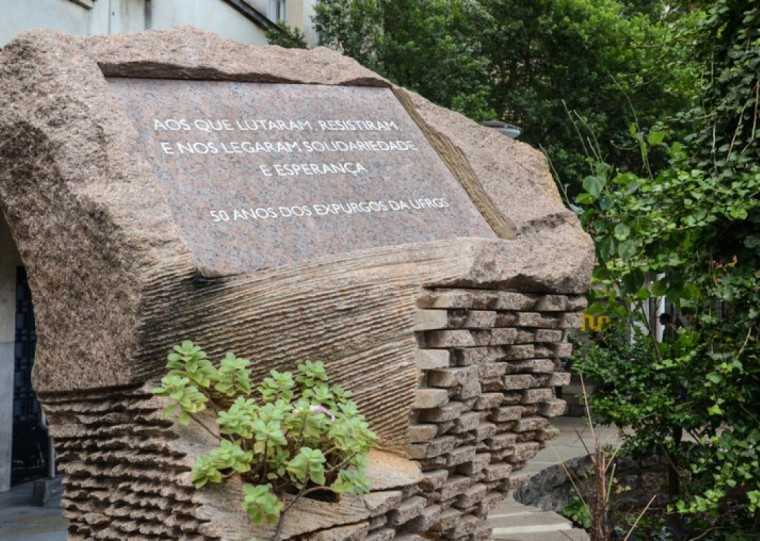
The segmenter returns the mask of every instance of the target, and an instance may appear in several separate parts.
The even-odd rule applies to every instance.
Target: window
[[[269,0],[269,6],[268,15],[269,19],[276,22],[281,21],[286,21],[286,0]]]

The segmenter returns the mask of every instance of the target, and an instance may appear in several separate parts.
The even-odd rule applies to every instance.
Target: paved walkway
[[[516,501],[511,495],[489,514],[489,523],[493,529],[492,539],[502,541],[585,541],[590,539],[584,530],[574,529],[571,522],[557,513],[550,511],[543,511],[536,507],[524,505]],[[529,477],[550,467],[573,458],[584,456],[594,449],[594,439],[585,418],[569,417],[554,418],[551,423],[560,430],[560,434],[553,440],[532,460],[519,473]],[[597,427],[593,430],[601,445],[614,445],[618,442],[617,430],[613,428]]]
[[[44,506],[36,506],[33,502],[33,483],[29,482],[15,487],[10,491],[0,493],[0,539],[4,541],[66,541],[67,535],[68,521],[63,518],[60,506],[60,497],[53,500]]]
[[[16,486],[12,491],[0,493],[0,541],[65,541],[67,536],[67,521],[62,517],[58,499],[43,507],[32,505],[32,483]],[[583,530],[573,529],[570,522],[556,513],[521,504],[510,497],[490,513],[489,522],[493,529],[493,539],[503,541],[584,541],[589,538]],[[585,419],[564,417],[552,419],[552,424],[561,430],[559,436],[548,444],[520,473],[529,476],[568,459],[585,455],[584,441],[589,449],[593,449],[593,440]],[[615,429],[597,428],[597,434],[602,444],[613,444],[618,440]]]

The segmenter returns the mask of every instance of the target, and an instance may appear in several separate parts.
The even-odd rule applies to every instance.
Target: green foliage
[[[705,67],[701,105],[681,117],[690,120],[693,131],[682,143],[668,144],[669,135],[663,131],[644,133],[634,126],[630,131],[648,175],[641,175],[597,162],[574,206],[596,244],[598,261],[592,301],[603,303],[634,331],[632,344],[613,331],[602,344],[575,361],[581,369],[605,384],[593,401],[596,412],[618,425],[633,427],[637,432],[627,437],[627,445],[640,450],[658,448],[665,451],[677,472],[672,511],[717,539],[742,539],[759,519],[760,469],[760,419],[754,406],[760,391],[760,173],[757,127],[760,49],[760,5],[730,0],[712,2],[699,28],[704,37],[698,49]],[[658,343],[643,314],[644,303],[652,297],[664,297],[690,316],[686,327],[670,330],[663,343]],[[656,149],[668,156],[668,165],[654,172],[648,159]]]
[[[639,450],[660,448],[676,461],[681,476],[689,482],[682,488],[677,508],[680,513],[710,513],[718,520],[720,511],[732,500],[742,501],[748,522],[757,511],[757,502],[749,495],[757,493],[760,470],[755,444],[760,434],[760,422],[751,405],[760,391],[759,345],[760,279],[757,250],[735,242],[736,237],[725,237],[726,231],[745,232],[745,238],[758,233],[751,217],[757,217],[760,205],[760,174],[754,170],[736,175],[728,185],[719,176],[688,166],[678,145],[671,146],[672,166],[652,178],[640,177],[600,165],[597,177],[584,181],[585,192],[579,196],[581,218],[596,241],[598,264],[594,274],[595,288],[591,298],[634,329],[632,343],[618,330],[611,329],[600,347],[593,348],[575,361],[579,369],[605,385],[592,401],[596,412],[620,426],[630,426],[637,432],[627,438],[629,446]],[[644,302],[661,296],[689,311],[693,325],[673,333],[662,343],[657,343],[644,315]],[[682,430],[691,435],[695,443],[681,441]]]
[[[365,419],[351,400],[351,393],[338,386],[331,386],[323,362],[305,361],[295,373],[273,371],[257,386],[258,396],[253,395],[249,370],[250,362],[228,352],[216,367],[200,348],[188,341],[174,347],[168,357],[167,374],[153,393],[172,399],[175,403],[164,411],[170,415],[179,407],[179,422],[186,424],[193,418],[220,441],[208,455],[199,456],[191,475],[192,482],[200,489],[210,483],[219,483],[236,474],[245,481],[243,507],[254,523],[276,522],[288,508],[283,505],[283,495],[290,493],[300,497],[316,491],[330,491],[337,495],[345,493],[360,494],[370,491],[366,474],[366,457],[376,440]],[[209,403],[217,413],[216,430],[207,426],[195,415],[205,409]]]
[[[303,487],[310,481],[317,485],[325,485],[325,457],[320,450],[304,447],[299,450],[297,455],[287,464],[287,470],[291,477],[295,481],[296,486]]]
[[[177,402],[177,405],[173,405],[164,409],[164,416],[168,416],[173,413],[178,405],[181,409],[181,413],[178,421],[185,426],[190,422],[190,415],[202,411],[206,408],[205,404],[209,399],[193,385],[189,385],[190,379],[185,377],[181,377],[175,374],[168,374],[162,381],[162,387],[155,391],[157,395],[167,396]]]
[[[228,396],[234,396],[238,394],[247,395],[251,393],[251,384],[248,369],[251,362],[245,359],[237,358],[233,353],[227,353],[217,373],[218,380],[214,389]]]
[[[400,85],[418,92],[435,103],[457,110],[477,120],[493,119],[497,114],[488,103],[492,92],[490,67],[487,59],[479,55],[473,41],[476,35],[476,27],[472,24],[477,3],[460,0],[403,0],[391,2],[376,0],[320,0],[316,5],[314,22],[323,44],[343,53]]]
[[[630,4],[615,0],[521,0],[515,1],[481,0],[482,14],[477,26],[483,29],[479,50],[491,63],[494,82],[493,105],[502,117],[521,126],[524,140],[544,150],[552,162],[560,181],[571,184],[571,192],[577,193],[579,181],[587,172],[586,157],[593,150],[599,153],[598,158],[630,168],[637,166],[635,149],[626,140],[628,125],[636,120],[643,125],[650,126],[664,116],[672,115],[688,103],[693,88],[691,71],[682,68],[688,49],[671,30],[660,4],[655,15],[641,13]],[[567,117],[568,110],[596,136],[593,142],[580,137]],[[678,48],[670,45],[675,41],[679,42]]]
[[[277,28],[270,29],[266,33],[267,42],[271,45],[277,45],[286,48],[297,48],[306,49],[307,45],[304,33],[298,28],[288,26],[284,21],[279,21]]]
[[[566,505],[562,509],[561,514],[582,528],[587,530],[591,528],[592,524],[591,517],[588,506],[586,504],[580,497],[574,494],[571,494]]]
[[[700,167],[721,175],[727,179],[734,173],[745,169],[752,164],[756,166],[760,158],[760,147],[757,143],[758,93],[758,77],[760,62],[760,8],[757,3],[744,0],[720,0],[710,4],[698,29],[704,39],[698,42],[697,53],[702,63],[702,92],[703,98],[695,108],[685,114],[687,121],[696,122],[699,129],[693,139]]]
[[[636,164],[636,151],[626,140],[628,125],[635,120],[649,127],[662,117],[674,114],[693,101],[696,74],[686,61],[694,45],[690,13],[681,16],[681,32],[675,32],[661,2],[621,0],[405,0],[386,3],[380,0],[320,0],[316,6],[315,25],[325,45],[340,51],[400,85],[414,90],[436,103],[463,113],[478,121],[498,118],[521,125],[524,140],[546,151],[562,181],[570,184],[572,193],[578,193],[580,179],[587,172],[586,161],[589,146],[580,139],[566,113],[573,110],[581,122],[598,134],[597,142],[602,158],[631,167]]]
[[[244,490],[244,498],[243,507],[246,511],[253,522],[258,524],[266,522],[273,523],[277,522],[283,507],[283,503],[271,491],[271,485],[267,484],[254,486],[246,484],[243,488]]]
[[[167,356],[167,375],[176,375],[182,377],[187,377],[195,386],[202,387],[207,387],[211,382],[214,372],[214,367],[202,350],[189,341],[184,341],[182,344],[174,346],[174,351]]]

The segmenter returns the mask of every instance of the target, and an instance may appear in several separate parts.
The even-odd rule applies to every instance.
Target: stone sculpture
[[[547,420],[565,408],[552,389],[567,382],[559,361],[570,353],[566,330],[580,325],[593,262],[593,246],[559,196],[540,152],[433,104],[325,48],[307,51],[240,45],[191,28],[86,39],[44,31],[23,33],[0,52],[0,205],[28,272],[35,305],[38,340],[34,384],[49,421],[66,487],[63,505],[71,524],[69,539],[266,539],[273,530],[250,525],[237,503],[236,487],[195,491],[188,472],[206,443],[197,428],[173,426],[160,416],[161,404],[151,394],[171,344],[191,338],[216,358],[231,350],[254,361],[258,376],[308,358],[323,360],[334,379],[356,393],[357,402],[382,440],[383,450],[372,458],[373,491],[367,497],[301,505],[286,525],[286,537],[312,539],[487,539],[486,513],[519,481],[519,469],[556,433]],[[412,199],[411,208],[375,212],[372,220],[341,210],[341,216],[287,216],[272,205],[245,205],[251,213],[267,208],[303,227],[280,237],[277,228],[214,236],[213,209],[202,201],[236,191],[238,167],[248,167],[245,182],[263,183],[267,172],[239,140],[223,139],[243,165],[184,155],[178,144],[220,142],[221,134],[183,129],[179,118],[157,114],[164,108],[207,115],[208,92],[216,96],[214,121],[233,119],[235,99],[243,103],[266,85],[322,95],[323,110],[306,122],[328,121],[316,143],[375,141],[335,159],[282,161],[287,149],[271,147],[280,164],[315,164],[309,179],[346,180],[321,200],[301,190],[307,174],[280,179],[287,210],[298,194],[313,215],[317,205],[375,203]],[[343,97],[354,94],[361,112],[377,100],[378,113],[363,120],[404,123],[420,133],[380,134],[380,124],[348,130]],[[266,119],[284,119],[275,112],[296,102],[285,93],[269,101]],[[394,165],[375,179],[370,157]],[[367,191],[365,201],[344,196],[343,187]],[[350,171],[324,170],[326,163],[340,163]],[[413,186],[423,186],[414,209]],[[196,139],[181,139],[182,131],[194,131]],[[403,168],[404,178],[393,178],[392,169]],[[410,159],[408,144],[421,150]],[[212,81],[227,89],[208,91]],[[175,134],[166,121],[178,121]],[[396,188],[382,193],[386,181]],[[248,249],[263,255],[249,259]]]

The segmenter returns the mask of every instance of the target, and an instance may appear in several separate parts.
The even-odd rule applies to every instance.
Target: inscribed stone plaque
[[[110,86],[136,127],[145,155],[168,192],[168,202],[184,238],[195,255],[200,272],[206,276],[226,275],[296,263],[323,256],[377,247],[460,237],[496,237],[492,230],[389,88],[110,78]]]

